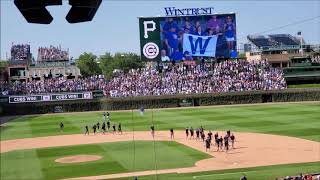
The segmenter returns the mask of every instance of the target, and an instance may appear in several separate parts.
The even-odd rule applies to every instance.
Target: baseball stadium
[[[0,116],[0,180],[235,180],[320,180],[320,1],[175,1],[57,0],[15,0],[1,2]]]

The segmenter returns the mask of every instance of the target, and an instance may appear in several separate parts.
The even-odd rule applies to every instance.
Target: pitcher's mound
[[[77,163],[84,162],[95,161],[100,159],[103,157],[96,155],[77,155],[73,156],[69,156],[61,158],[56,159],[55,162],[62,163]]]

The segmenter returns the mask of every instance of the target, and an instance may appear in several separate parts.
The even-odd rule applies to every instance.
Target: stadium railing
[[[242,104],[278,102],[316,101],[320,101],[320,88],[300,89],[290,89],[270,91],[255,91],[235,92],[223,93],[201,94],[180,95],[160,96],[129,97],[125,98],[99,98],[88,100],[75,100],[65,101],[43,102],[32,103],[34,102],[25,103],[9,104],[8,101],[4,101],[0,102],[0,114],[7,115],[41,114],[46,113],[54,113],[58,107],[59,112],[76,112],[87,111],[110,110],[123,110],[138,109],[142,106],[145,108],[164,108],[188,106],[200,106],[219,105]]]

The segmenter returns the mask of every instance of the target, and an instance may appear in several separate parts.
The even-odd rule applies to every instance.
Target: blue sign
[[[199,15],[208,15],[213,14],[214,7],[200,8],[188,8],[178,9],[174,7],[165,7],[166,16],[182,16]]]
[[[185,39],[183,42],[183,52],[186,52],[191,53],[191,56],[201,56],[214,57],[215,55],[216,50],[217,36],[213,35],[214,36],[201,36],[188,34],[184,34],[183,39]]]

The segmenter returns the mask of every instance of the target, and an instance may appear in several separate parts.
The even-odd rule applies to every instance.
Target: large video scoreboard
[[[196,59],[204,57],[211,57],[232,58],[237,56],[236,47],[236,15],[233,13],[229,14],[217,14],[209,15],[187,16],[152,17],[139,18],[140,38],[141,57],[145,60],[161,60],[161,56],[165,57],[166,56],[171,60],[183,60]]]

